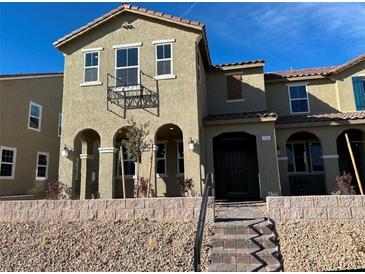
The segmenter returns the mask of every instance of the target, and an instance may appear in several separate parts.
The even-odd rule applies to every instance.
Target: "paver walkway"
[[[208,272],[227,271],[234,272],[263,271],[281,271],[281,266],[279,253],[276,246],[276,238],[272,226],[258,207],[261,202],[216,202],[216,217],[214,227],[213,246],[209,261]]]

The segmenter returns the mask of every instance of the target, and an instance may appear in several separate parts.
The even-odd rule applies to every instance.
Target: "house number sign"
[[[269,135],[266,136],[265,134],[263,137],[262,135],[262,141],[271,141],[272,137]]]

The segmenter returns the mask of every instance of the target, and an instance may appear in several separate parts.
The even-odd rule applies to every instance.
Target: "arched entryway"
[[[365,132],[358,129],[350,129],[341,133],[337,138],[337,150],[339,158],[338,159],[340,173],[346,172],[351,174],[353,178],[353,184],[358,191],[358,187],[357,180],[355,174],[355,170],[351,159],[350,154],[347,143],[345,137],[346,132],[348,135],[351,147],[354,157],[357,169],[364,189],[365,181]]]
[[[288,171],[290,191],[290,195],[317,195],[326,194],[326,188],[322,149],[320,140],[314,134],[307,132],[297,132],[289,137],[287,141],[286,148],[288,160]]]
[[[131,156],[126,150],[125,146],[122,146],[123,142],[126,138],[127,127],[123,127],[116,132],[114,138],[114,146],[115,150],[114,159],[114,172],[115,176],[114,180],[115,192],[115,198],[122,198],[124,189],[123,188],[122,172],[121,159],[123,158],[123,164],[124,172],[126,197],[131,198],[129,197],[134,197],[134,181],[136,173],[135,165],[134,160]],[[123,156],[121,158],[121,148]]]
[[[232,133],[223,133],[213,138],[214,170],[215,175],[216,193],[217,198],[243,198],[258,199],[260,196],[258,169],[256,142],[256,136],[243,132],[236,132]]]
[[[155,143],[156,147],[155,160],[156,184],[157,196],[171,196],[175,197],[180,196],[180,190],[178,181],[184,179],[184,154],[183,133],[179,126],[169,123],[170,124],[165,124],[158,128],[155,135]]]
[[[75,153],[74,166],[74,173],[73,194],[75,198],[88,199],[99,196],[99,158],[100,136],[96,131],[92,129],[85,129],[77,134],[74,141],[74,149]]]

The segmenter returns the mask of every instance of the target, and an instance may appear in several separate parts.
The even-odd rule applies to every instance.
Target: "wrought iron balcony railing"
[[[152,77],[140,71],[139,79],[139,83],[127,83],[120,78],[118,78],[108,73],[107,76],[107,98],[108,110],[109,108],[109,104],[113,104],[118,106],[123,109],[124,113],[124,119],[126,116],[126,111],[129,109],[142,109],[155,108],[159,109],[159,102],[158,81]]]

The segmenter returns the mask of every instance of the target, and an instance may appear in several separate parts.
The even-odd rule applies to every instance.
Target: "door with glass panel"
[[[116,49],[116,87],[127,87],[136,88],[140,83],[139,55],[139,50],[138,46],[133,48],[128,48]]]

